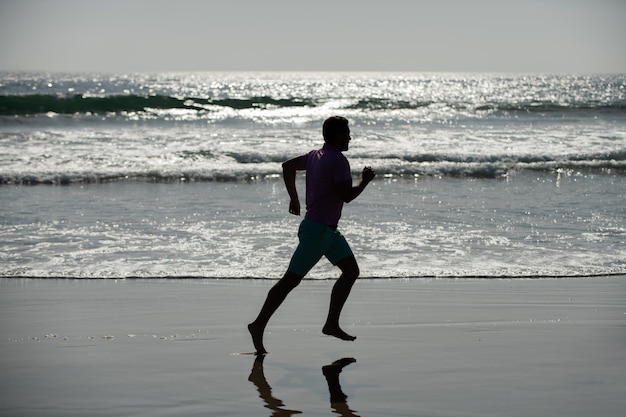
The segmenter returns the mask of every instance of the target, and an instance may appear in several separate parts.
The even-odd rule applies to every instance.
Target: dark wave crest
[[[271,96],[210,98],[176,97],[164,95],[116,95],[104,96],[31,94],[29,95],[0,95],[0,116],[25,116],[51,113],[60,114],[88,114],[142,112],[152,109],[158,110],[183,109],[200,111],[211,111],[219,108],[244,109],[259,109],[301,107],[316,107],[325,103],[307,98],[276,98]],[[556,113],[583,112],[626,113],[626,101],[606,102],[583,102],[557,103],[549,101],[533,101],[516,103],[500,102],[483,103],[445,102],[410,100],[371,97],[346,102],[343,109],[371,112],[398,110],[417,110],[434,106],[442,106],[458,111],[501,113]]]
[[[430,101],[419,101],[397,100],[382,98],[371,98],[367,99],[362,99],[355,103],[347,106],[346,108],[356,110],[370,110],[374,111],[379,110],[413,110],[430,106],[436,102]]]
[[[136,95],[93,96],[75,95],[67,96],[35,94],[31,95],[6,95],[0,96],[0,115],[7,116],[19,116],[52,113],[63,114],[140,112],[149,109],[187,109],[203,111],[213,106],[229,107],[235,109],[278,107],[297,107],[315,105],[311,100],[264,97],[238,98],[179,98],[161,95],[144,96]]]
[[[497,103],[480,105],[475,108],[476,111],[483,111],[506,112],[514,113],[518,112],[533,113],[546,113],[569,112],[574,112],[578,113],[585,112],[610,112],[619,113],[626,112],[626,102],[602,103],[598,102],[562,103],[535,101],[520,103]]]
[[[384,159],[400,159],[408,162],[419,163],[442,163],[446,162],[453,163],[503,163],[516,164],[551,163],[567,165],[568,164],[578,164],[587,162],[591,163],[612,162],[626,162],[626,149],[622,149],[604,153],[582,154],[577,154],[558,157],[547,155],[535,155],[531,154],[525,155],[465,155],[425,153],[407,154],[397,155],[393,153],[382,157]]]

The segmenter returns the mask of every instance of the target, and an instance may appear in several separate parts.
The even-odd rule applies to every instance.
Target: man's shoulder
[[[338,159],[343,160],[347,159],[341,151],[333,149],[321,148],[317,149],[313,149],[306,154],[302,156],[306,157],[317,156],[318,158],[322,158],[330,160]]]
[[[345,160],[347,160],[346,156],[345,156],[341,150],[330,148],[322,148],[315,151],[313,152],[318,152],[323,155],[328,157],[329,158]]]
[[[349,166],[348,160],[344,154],[339,150],[326,148],[315,149],[304,155],[308,162],[312,160],[317,161],[324,166]]]

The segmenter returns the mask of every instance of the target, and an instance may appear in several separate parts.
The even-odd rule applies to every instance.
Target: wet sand
[[[237,280],[84,280],[0,279],[0,416],[251,416],[276,415],[443,416],[622,416],[626,401],[626,277],[613,277],[519,280],[362,280],[357,283],[344,311],[342,326],[358,339],[353,342],[341,341],[321,334],[332,281],[305,281],[287,300],[270,323],[264,344],[270,353],[261,360],[250,353],[253,349],[246,325],[254,318],[272,282]]]

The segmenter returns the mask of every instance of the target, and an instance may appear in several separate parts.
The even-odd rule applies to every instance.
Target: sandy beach
[[[246,327],[258,310],[272,281],[221,280],[96,280],[0,279],[0,416],[242,416],[285,415],[432,416],[622,416],[626,406],[626,284],[624,276],[610,277],[518,280],[362,280],[357,283],[345,309],[343,324],[348,332],[359,337],[353,342],[343,342],[320,334],[333,281],[305,281],[288,299],[269,325],[265,343],[270,353],[261,361],[247,353],[253,350]]]

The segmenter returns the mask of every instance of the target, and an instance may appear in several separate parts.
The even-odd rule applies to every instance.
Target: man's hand
[[[301,208],[300,207],[300,203],[298,199],[294,199],[290,200],[289,208],[289,212],[292,214],[299,216]]]
[[[370,167],[367,166],[363,169],[362,174],[362,181],[368,183],[373,180],[376,174],[374,170]]]

